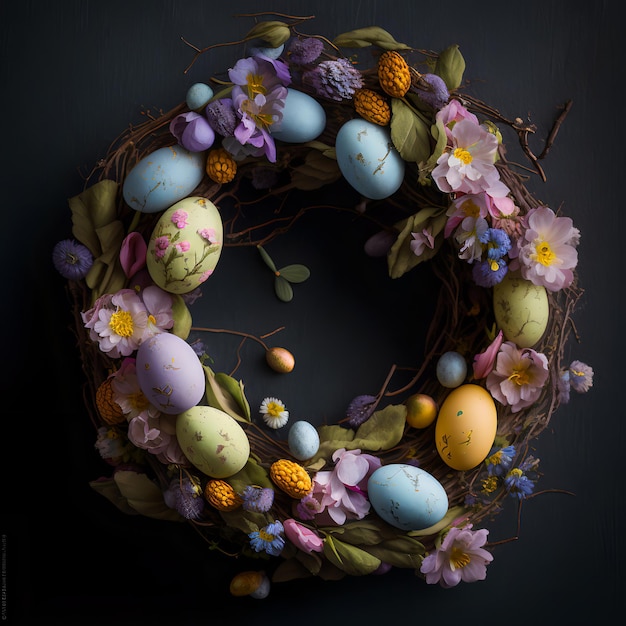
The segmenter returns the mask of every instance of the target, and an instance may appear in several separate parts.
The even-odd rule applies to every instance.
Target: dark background
[[[380,623],[391,620],[425,624],[596,624],[624,607],[623,378],[623,216],[623,46],[616,2],[529,1],[512,5],[500,2],[276,1],[123,1],[7,2],[0,3],[3,229],[3,326],[2,528],[7,566],[8,624],[304,624]],[[376,24],[391,32],[398,41],[437,51],[457,42],[466,60],[471,92],[512,118],[518,116],[538,125],[532,148],[538,153],[559,107],[570,98],[574,105],[544,164],[548,183],[532,182],[537,197],[573,218],[581,233],[579,279],[585,291],[574,317],[581,343],[571,340],[567,352],[595,368],[594,388],[561,408],[535,446],[544,475],[538,488],[567,490],[575,496],[550,492],[525,503],[520,538],[496,547],[486,581],[449,590],[426,585],[405,571],[331,583],[315,580],[275,585],[267,600],[235,599],[228,595],[228,581],[243,565],[208,551],[190,528],[121,514],[87,484],[108,471],[93,448],[94,435],[82,405],[82,378],[63,282],[50,266],[52,245],[71,234],[68,198],[81,192],[84,176],[127,124],[140,122],[143,110],[169,109],[182,100],[189,86],[231,66],[243,48],[219,48],[202,56],[187,76],[182,72],[194,56],[180,36],[199,46],[240,39],[254,21],[234,15],[269,9],[294,15],[316,15],[301,30],[331,38],[350,29]],[[349,262],[360,245],[351,241],[349,224],[322,217],[303,222],[290,236],[268,248],[278,263],[307,262],[313,270],[310,282],[297,288],[294,301],[287,306],[273,298],[271,280],[252,250],[242,251],[235,261],[225,256],[215,277],[210,305],[204,302],[201,323],[263,333],[285,324],[279,340],[295,352],[298,365],[293,378],[264,380],[248,389],[254,404],[268,394],[283,398],[298,418],[331,421],[354,394],[374,392],[387,371],[390,354],[414,349],[418,339],[395,330],[429,317],[428,283],[406,301],[399,283],[374,299],[368,277],[376,266]],[[515,506],[490,523],[490,540],[497,541],[516,535]],[[215,354],[228,354],[215,342]],[[246,345],[251,360],[255,345]],[[355,197],[346,189],[347,204]]]

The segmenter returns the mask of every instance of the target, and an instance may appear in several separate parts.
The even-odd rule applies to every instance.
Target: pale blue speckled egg
[[[283,118],[276,128],[271,130],[271,135],[276,139],[289,143],[304,143],[316,139],[324,130],[326,123],[326,114],[319,102],[307,94],[289,87],[283,110]]]
[[[288,435],[288,444],[290,451],[295,458],[301,461],[304,461],[313,457],[318,452],[320,443],[319,435],[317,430],[311,423],[301,420],[293,423],[290,428]]]
[[[337,133],[335,145],[337,162],[342,173],[347,182],[363,196],[370,199],[385,199],[398,190],[404,179],[405,163],[394,146],[388,129],[359,118],[344,123]]]
[[[368,497],[373,508],[378,515],[389,524],[404,531],[421,530],[429,527],[440,521],[448,511],[448,497],[440,482],[427,472],[415,466],[404,464],[389,464],[381,467],[374,471],[367,482]]]
[[[214,94],[213,89],[207,84],[199,82],[192,85],[188,90],[186,94],[186,103],[190,110],[200,112],[208,103]]]

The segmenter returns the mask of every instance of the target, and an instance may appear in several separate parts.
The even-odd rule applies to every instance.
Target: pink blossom
[[[187,225],[188,213],[182,209],[178,209],[172,214],[171,219],[172,223],[179,229],[185,228]]]
[[[334,522],[340,525],[344,523],[346,518],[355,519],[361,519],[367,515],[370,509],[370,504],[366,496],[367,482],[371,474],[382,464],[380,458],[366,454],[361,454],[360,449],[348,450],[341,448],[334,452],[332,458],[335,463],[335,468],[331,471],[318,471],[313,482],[313,496],[320,501],[323,508]]]
[[[433,250],[434,246],[434,238],[432,234],[432,226],[427,228],[423,229],[421,233],[411,233],[413,239],[410,243],[410,247],[412,251],[416,256],[420,256],[427,249]]]
[[[549,376],[548,361],[545,355],[529,348],[519,349],[513,342],[507,341],[502,344],[496,358],[496,366],[487,376],[486,385],[492,396],[504,405],[510,405],[512,411],[516,412],[531,405],[537,401]]]
[[[111,377],[111,386],[113,393],[113,398],[120,407],[127,420],[130,420],[149,408],[150,402],[141,390],[136,374],[136,362],[135,358],[129,357],[124,358],[120,367]]]
[[[498,352],[503,342],[503,332],[501,329],[494,339],[490,344],[485,351],[475,355],[473,363],[473,372],[474,378],[479,379],[485,378],[492,370]]]
[[[447,533],[440,546],[423,560],[420,569],[421,573],[425,574],[427,584],[434,584],[438,583],[445,588],[453,587],[462,581],[469,583],[486,579],[486,567],[493,559],[492,554],[483,548],[486,542],[489,531],[484,528],[473,532],[472,525],[468,524],[462,528],[452,527]]]
[[[555,213],[546,206],[530,210],[527,215],[527,227],[523,239],[518,242],[522,276],[536,285],[541,285],[551,291],[557,291],[571,284],[574,278],[573,269],[577,266],[578,256],[576,248],[580,237],[580,231],[573,226],[571,218],[563,217],[556,217]]]
[[[213,244],[218,242],[216,234],[216,230],[213,228],[205,228],[197,230],[197,232],[200,237]]]
[[[136,447],[146,450],[152,454],[159,456],[167,463],[177,463],[185,458],[176,438],[176,416],[163,414],[150,404],[149,408],[130,420],[128,427],[128,438]]]
[[[170,244],[169,236],[161,236],[156,238],[155,237],[154,246],[154,253],[156,258],[159,259],[163,258]]]
[[[212,269],[210,269],[206,271],[198,278],[198,282],[201,283],[205,282],[212,274],[215,271]]]
[[[147,245],[142,235],[135,231],[128,234],[123,241],[120,250],[120,262],[127,278],[131,278],[146,266],[146,261]]]
[[[440,190],[446,193],[454,192],[459,193],[476,194],[491,191],[499,196],[503,193],[502,184],[499,180],[499,174],[494,164],[498,145],[497,137],[483,128],[468,120],[461,120],[455,124],[451,131],[452,137],[452,146],[445,151],[439,158],[436,166],[432,172],[432,176]]]
[[[143,289],[140,293],[141,298],[145,306],[148,313],[148,330],[153,334],[167,330],[173,327],[174,321],[172,310],[173,300],[170,294],[157,286],[152,285]]]
[[[456,123],[462,120],[468,120],[478,126],[479,124],[478,118],[458,101],[453,99],[445,106],[438,111],[436,115],[436,121],[441,122],[444,126],[446,134],[448,138],[448,143],[452,144],[452,129]]]
[[[181,253],[187,252],[190,248],[191,247],[189,241],[185,240],[175,244],[175,246],[177,252],[183,254]]]
[[[293,519],[288,519],[283,522],[284,531],[287,538],[297,547],[301,550],[308,553],[315,552],[322,552],[324,541],[313,531],[299,523]]]

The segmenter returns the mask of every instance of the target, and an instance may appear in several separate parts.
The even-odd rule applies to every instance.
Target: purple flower
[[[274,490],[270,488],[265,488],[253,486],[247,486],[240,495],[243,501],[242,507],[248,511],[261,512],[261,513],[269,511],[273,504],[274,498]]]
[[[314,89],[318,96],[337,101],[345,99],[352,99],[355,91],[363,86],[363,80],[360,72],[356,69],[344,58],[338,58],[340,59],[324,61],[312,69],[304,72],[302,79],[303,83],[309,85]]]
[[[76,241],[71,239],[67,239],[58,242],[53,248],[52,257],[52,261],[55,268],[65,279],[72,280],[79,280],[85,277],[93,264],[93,256],[87,247]]]
[[[422,75],[422,79],[427,85],[418,85],[415,90],[420,99],[432,107],[437,110],[441,109],[449,100],[449,93],[445,81],[438,75],[429,73]]]
[[[568,371],[569,373],[569,380],[571,388],[578,393],[586,393],[593,385],[593,377],[594,373],[592,368],[588,365],[580,361],[576,360],[570,364]]]
[[[319,57],[323,50],[324,46],[322,40],[310,37],[308,38],[293,38],[288,45],[288,58],[291,64],[306,65],[312,63]]]
[[[496,260],[488,259],[474,264],[472,268],[472,276],[474,281],[478,286],[486,288],[492,287],[502,281],[508,270],[505,260],[500,258]]]
[[[486,567],[493,559],[493,555],[481,547],[487,542],[488,530],[482,529],[473,532],[472,525],[469,524],[462,528],[453,527],[447,533],[440,546],[423,560],[420,569],[421,573],[425,574],[427,584],[434,584],[438,583],[445,588],[450,588],[461,582],[473,582],[486,579]]]
[[[507,446],[491,452],[485,461],[489,475],[502,476],[510,469],[516,451],[514,446]]]
[[[285,544],[285,540],[282,536],[284,529],[282,524],[278,519],[274,523],[269,524],[260,530],[249,533],[251,547],[257,552],[263,551],[272,556],[279,556],[283,549]]]
[[[215,134],[207,119],[202,115],[192,111],[180,114],[173,118],[169,125],[169,129],[171,133],[183,147],[191,152],[201,152],[208,149],[213,145],[215,138]]]
[[[504,479],[505,488],[509,494],[521,500],[525,498],[532,493],[534,486],[533,481],[528,478],[520,468],[514,468],[508,472]]]
[[[171,481],[168,487],[163,493],[165,502],[168,507],[177,510],[178,513],[187,519],[198,519],[201,515],[204,509],[204,501],[201,495],[200,488],[188,478],[179,479],[177,478]]]
[[[215,132],[225,137],[233,135],[238,121],[235,109],[234,110],[232,99],[228,98],[224,98],[213,101],[206,106],[205,113],[208,122]]]
[[[348,423],[351,428],[356,428],[369,419],[373,412],[375,407],[376,397],[371,395],[359,395],[350,402],[346,411],[346,416],[348,419]]]

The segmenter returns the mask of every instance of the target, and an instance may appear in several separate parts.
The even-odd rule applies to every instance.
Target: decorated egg
[[[344,177],[353,188],[368,199],[383,199],[393,194],[402,185],[405,169],[405,163],[393,145],[388,129],[359,118],[344,123],[337,133],[335,145],[338,165]]]
[[[186,103],[190,110],[198,112],[205,107],[214,95],[213,89],[209,85],[199,82],[192,85],[188,90],[186,94]]]
[[[367,487],[368,497],[373,508],[378,515],[389,524],[404,531],[419,530],[430,527],[440,521],[448,511],[448,498],[445,490],[439,481],[427,472],[415,466],[404,464],[389,464],[376,469],[369,478]]]
[[[436,370],[436,376],[441,385],[448,388],[455,388],[462,384],[465,380],[467,372],[467,364],[463,356],[459,353],[455,351],[449,351],[442,354],[437,363]]]
[[[246,433],[236,420],[222,410],[208,406],[200,405],[192,407],[178,415],[176,423],[176,434],[178,442],[187,459],[200,471],[206,475],[215,478],[226,478],[233,475],[242,469],[247,462],[250,451],[250,445]]]
[[[493,444],[497,428],[497,410],[493,399],[487,390],[476,384],[468,383],[455,388],[444,400],[439,411],[435,427],[435,441],[438,452],[443,461],[450,467],[457,470],[469,470],[480,464],[488,455]]]
[[[324,130],[326,123],[326,114],[319,102],[307,94],[289,87],[283,110],[282,120],[276,129],[271,129],[271,135],[276,139],[290,143],[305,143],[318,137]]]
[[[549,318],[549,304],[546,289],[540,285],[536,285],[525,279],[517,272],[509,272],[504,277],[502,281],[494,286],[493,295],[494,313],[497,325],[501,328],[506,339],[515,343],[519,348],[529,348],[535,345],[542,337],[546,329]]]
[[[188,195],[199,185],[205,173],[206,156],[204,152],[190,152],[178,145],[158,149],[143,158],[133,167],[124,180],[122,191],[124,199],[129,206],[135,210],[147,213],[161,212]]]
[[[171,333],[165,332],[154,335],[140,344],[136,355],[136,373],[139,387],[150,403],[162,412],[168,414],[178,414],[198,404],[204,395],[206,383],[202,364],[193,349],[186,341]]]
[[[290,451],[295,458],[302,461],[312,458],[318,451],[320,443],[320,439],[317,429],[310,423],[303,420],[293,422],[289,430],[288,437],[288,444]]]
[[[202,197],[192,196],[183,199],[172,206],[161,215],[150,237],[146,259],[147,268],[153,281],[161,288],[171,293],[182,294],[190,292],[201,284],[213,273],[221,254],[223,238],[223,225],[219,211],[211,201]]]

